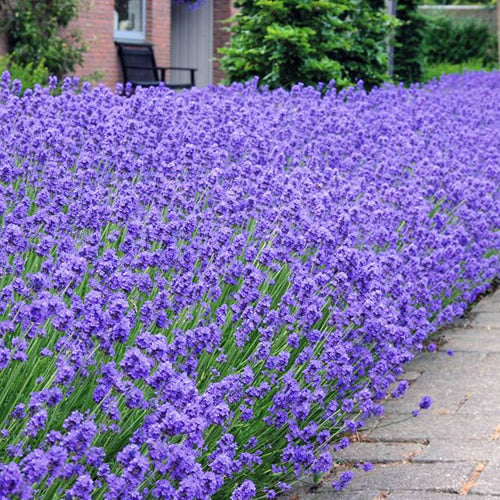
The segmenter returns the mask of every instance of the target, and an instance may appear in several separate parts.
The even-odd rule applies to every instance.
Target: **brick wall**
[[[69,29],[75,28],[80,31],[83,39],[88,44],[88,49],[84,56],[84,63],[77,69],[76,74],[85,78],[97,74],[102,75],[99,81],[113,89],[117,82],[123,80],[113,36],[113,22],[114,0],[83,0],[78,19],[72,22]],[[155,55],[158,65],[167,67],[170,63],[170,42],[171,0],[147,0],[146,33],[147,41],[153,43],[155,47]],[[235,14],[235,10],[232,4],[232,0],[213,0],[213,58],[219,58],[218,49],[228,43],[231,34],[223,29],[228,24],[222,22]],[[213,76],[213,83],[219,83],[223,77],[223,72],[218,62],[214,59]],[[5,35],[0,35],[0,55],[7,53],[7,44]]]
[[[224,76],[224,73],[217,59],[220,57],[218,50],[229,42],[230,37],[230,33],[222,28],[227,28],[229,24],[222,22],[232,16],[233,16],[235,12],[231,0],[213,0],[213,25],[213,55],[214,59],[213,74],[213,83],[216,84],[220,82]]]
[[[90,48],[84,56],[84,63],[77,71],[78,75],[86,77],[97,71],[104,76],[99,81],[112,88],[122,79],[122,75],[113,35],[113,22],[114,0],[84,0],[78,19],[73,22],[71,26],[80,30],[84,39]],[[155,45],[155,55],[158,66],[168,65],[170,60],[170,0],[148,0],[146,4],[146,39]]]
[[[158,66],[169,66],[170,62],[170,38],[171,0],[149,0],[147,3],[146,30],[147,40],[154,44],[155,52],[155,58]]]
[[[76,69],[76,74],[85,78],[97,73],[101,75],[100,81],[112,89],[122,78],[121,70],[114,41],[113,26],[114,0],[82,0],[79,17],[71,23],[68,29],[78,29],[87,45],[88,49],[84,56],[84,63]],[[146,33],[147,41],[155,44],[155,54],[158,65],[168,65],[170,61],[170,0],[147,0]],[[7,53],[7,44],[5,35],[0,35],[0,55]]]
[[[87,77],[96,72],[101,73],[102,77],[99,81],[113,88],[117,81],[121,81],[121,72],[113,38],[113,22],[114,0],[87,0],[83,2],[78,19],[72,22],[71,27],[80,30],[83,40],[88,44],[88,50],[84,55],[84,62],[82,66],[78,68],[76,72],[79,76]]]

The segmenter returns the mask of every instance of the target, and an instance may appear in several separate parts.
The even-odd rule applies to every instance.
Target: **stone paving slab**
[[[450,374],[463,374],[464,370],[476,370],[484,363],[489,354],[488,352],[483,352],[457,351],[451,356],[446,353],[448,343],[442,352],[424,352],[418,355],[410,362],[405,367],[405,371],[400,378],[404,379],[408,370],[414,381],[417,380],[425,373],[431,372],[437,375]],[[453,330],[445,332],[447,340],[452,335],[458,338],[468,338],[469,334],[464,334],[463,330]],[[419,377],[414,377],[414,372],[420,373]]]
[[[336,500],[340,499],[349,500],[458,500],[463,496],[456,493],[443,493],[423,491],[394,491],[380,490],[350,491],[347,498],[343,492],[328,491],[324,488],[310,494],[306,497],[299,497],[300,499],[313,500]],[[469,492],[466,497],[475,500],[498,500],[500,495],[490,495],[476,494]],[[293,500],[294,497],[289,497],[289,500]]]
[[[350,463],[365,462],[383,463],[392,462],[399,462],[407,460],[423,452],[424,445],[419,443],[397,443],[375,442],[359,442],[352,445],[345,449],[335,453],[335,460],[340,461],[345,461]]]
[[[494,296],[490,296],[483,299],[472,309],[472,313],[475,314],[482,312],[498,312],[498,303],[500,300],[500,295],[498,300],[494,300]]]
[[[448,439],[432,439],[427,445],[422,447],[421,452],[414,456],[413,462],[455,462],[464,461],[475,462],[488,461],[496,457],[500,462],[500,442],[491,440],[477,440],[455,441]]]
[[[355,473],[355,478],[345,490],[346,498],[351,498],[347,494],[353,491],[375,490],[382,491],[413,491],[421,489],[444,493],[458,493],[474,469],[475,463],[464,462],[450,463],[409,463],[378,465],[373,471]],[[300,499],[312,500],[316,497],[305,496]],[[327,482],[332,483],[335,478]]]
[[[471,493],[482,495],[488,495],[495,494],[500,496],[500,460],[487,464],[485,470],[481,474],[477,480],[471,491]],[[500,442],[497,441],[497,445],[500,449]]]
[[[482,376],[484,375],[488,376],[498,374],[500,366],[500,353],[490,352],[491,353],[486,353],[485,357],[481,361],[479,365],[479,370]]]
[[[421,398],[426,395],[431,395],[434,403],[429,412],[443,414],[457,412],[464,414],[500,414],[500,392],[497,386],[497,378],[500,367],[500,353],[472,353],[460,352],[456,354],[457,359],[450,362],[449,367],[445,364],[438,363],[428,369],[428,355],[414,365],[425,371],[411,386],[402,400],[389,400],[386,405],[387,412],[396,411],[400,413],[411,410],[416,407]]]
[[[440,493],[420,491],[415,492],[403,491],[393,491],[387,496],[387,500],[457,500],[457,494],[453,493]],[[485,499],[481,497],[481,500],[485,500]]]
[[[409,492],[392,492],[387,496],[387,500],[459,500],[457,497],[461,498],[463,496],[451,493],[436,493],[419,491],[415,492]],[[465,498],[471,498],[474,500],[498,500],[499,496],[484,496],[474,495],[469,492]],[[386,500],[384,499],[378,498],[377,500]]]
[[[458,414],[483,415],[500,415],[500,392],[494,384],[485,385],[483,388],[472,391],[470,391],[467,398],[463,404],[458,410]]]
[[[492,312],[479,312],[474,318],[471,323],[473,327],[477,327],[488,326],[492,328],[500,328],[500,313],[491,311]]]
[[[344,498],[342,493],[339,493],[333,490],[331,487],[327,488],[323,488],[307,495],[306,497],[300,497],[300,500],[304,499],[311,500],[327,500],[340,498]],[[367,490],[365,491],[350,491],[349,496],[349,500],[385,500],[383,496],[381,496],[379,491],[375,490]],[[293,497],[289,497],[290,500],[293,500]]]
[[[418,380],[412,383],[405,396],[400,400],[396,399],[388,400],[386,404],[386,413],[390,413],[394,411],[401,413],[406,412],[410,414],[412,410],[418,408],[418,404],[422,398],[427,395],[431,395],[434,403],[429,411],[432,413],[449,413],[458,411],[471,396],[475,394],[484,395],[486,391],[491,390],[490,386],[484,382],[484,380],[478,377],[471,377],[467,374],[451,372],[446,372],[438,376],[432,369],[424,373]],[[479,365],[474,363],[474,371],[479,371]],[[472,362],[466,364],[472,367]]]
[[[486,329],[461,330],[457,329],[452,331],[445,332],[444,337],[447,342],[446,347],[455,351],[476,352],[482,352],[486,353],[493,352],[500,352],[500,327],[488,330]]]
[[[407,418],[401,421],[406,415],[391,414],[384,418],[380,419],[380,425],[365,432],[370,439],[393,442],[421,442],[434,439],[472,440],[489,440],[496,429],[500,424],[500,415],[479,415],[447,414],[443,415],[432,413],[423,412],[416,418]]]

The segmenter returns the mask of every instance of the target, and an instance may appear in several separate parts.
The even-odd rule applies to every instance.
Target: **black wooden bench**
[[[117,48],[122,70],[124,84],[130,82],[133,88],[140,86],[144,87],[159,86],[162,82],[169,88],[175,89],[192,88],[195,84],[195,73],[196,69],[192,68],[176,67],[157,67],[152,44],[131,44],[115,42]],[[166,82],[166,72],[171,70],[178,71],[189,72],[189,82],[183,83],[172,83]]]

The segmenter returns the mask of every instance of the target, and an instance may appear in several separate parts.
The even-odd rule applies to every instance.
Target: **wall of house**
[[[84,64],[77,71],[78,75],[87,78],[93,75],[99,75],[99,80],[112,88],[121,78],[121,73],[114,43],[113,36],[113,22],[114,0],[86,0],[82,5],[78,19],[72,22],[70,29],[78,29],[81,33],[83,39],[86,43],[88,47],[88,51],[84,55]]]
[[[113,37],[113,12],[114,0],[84,0],[79,18],[72,25],[81,30],[83,37],[89,45],[89,49],[85,56],[84,65],[77,71],[80,76],[87,77],[93,74],[101,73],[102,77],[99,81],[112,88],[122,77]],[[147,41],[153,43],[155,47],[155,57],[159,66],[169,66],[171,62],[171,0],[148,0],[146,16],[146,33]],[[230,34],[224,29],[227,25],[224,21],[235,14],[232,0],[213,0],[213,58],[212,83],[219,83],[223,77],[223,72],[217,61],[219,48],[225,45],[230,40]],[[186,66],[185,62],[179,65]]]
[[[154,44],[155,54],[155,58],[158,66],[170,66],[170,41],[171,11],[170,0],[148,0],[147,5],[146,30],[147,41]]]
[[[84,78],[91,78],[111,88],[115,87],[116,83],[122,81],[122,75],[113,35],[114,0],[82,0],[79,18],[72,22],[68,29],[78,29],[88,46],[83,65],[77,69],[76,74]],[[146,16],[146,41],[154,44],[156,61],[159,66],[169,66],[171,57],[171,0],[148,0]],[[212,77],[213,83],[219,83],[223,77],[223,73],[216,59],[219,55],[217,50],[230,40],[230,34],[222,28],[228,26],[223,21],[235,14],[232,0],[213,0],[213,30],[212,53],[214,59]],[[7,39],[4,34],[0,34],[0,55],[7,53]]]
[[[231,0],[213,0],[213,15],[214,19],[213,24],[213,57],[214,61],[213,66],[213,83],[218,83],[224,78],[224,73],[218,61],[220,55],[217,50],[228,43],[230,39],[230,34],[227,30],[228,24],[224,21],[231,17],[236,13]]]
[[[73,22],[71,27],[79,29],[88,45],[88,50],[84,57],[84,63],[76,72],[83,77],[88,77],[94,75],[100,75],[99,81],[112,88],[122,80],[122,75],[113,35],[113,22],[114,0],[86,0],[82,5],[79,17]],[[168,66],[170,61],[170,2],[163,0],[149,0],[146,5],[146,41],[153,43],[155,47],[155,57],[159,66]]]

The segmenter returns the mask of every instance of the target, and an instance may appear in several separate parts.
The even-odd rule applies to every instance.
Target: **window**
[[[145,37],[145,4],[146,0],[114,0],[114,38],[121,41],[144,41]]]

